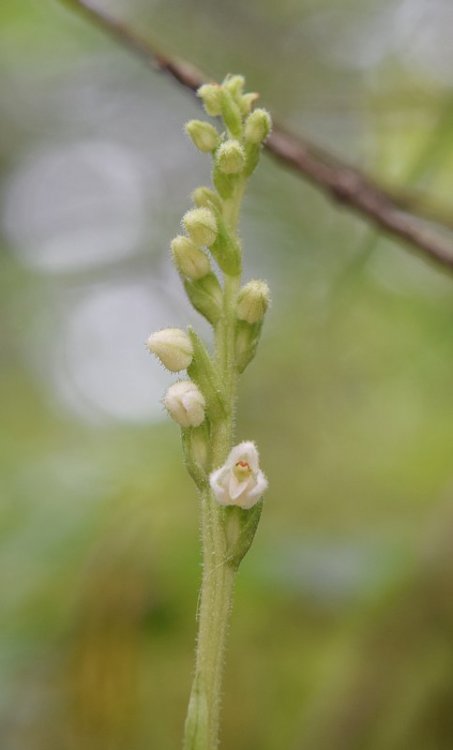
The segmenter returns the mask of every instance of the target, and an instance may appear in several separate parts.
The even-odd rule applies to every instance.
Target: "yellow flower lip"
[[[251,468],[248,462],[244,460],[240,460],[235,463],[234,470],[234,474],[239,481],[241,481],[249,477],[252,472]]]

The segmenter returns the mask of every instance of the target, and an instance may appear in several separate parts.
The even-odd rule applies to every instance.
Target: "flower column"
[[[208,115],[223,117],[225,132],[221,133],[210,123],[193,120],[186,125],[186,131],[198,149],[213,154],[213,188],[200,187],[192,194],[195,205],[183,218],[184,235],[179,235],[172,241],[172,255],[191,304],[213,325],[216,351],[212,357],[193,330],[166,329],[153,334],[148,341],[148,347],[171,372],[186,369],[190,380],[177,381],[167,392],[164,403],[170,415],[181,427],[186,466],[201,494],[203,568],[195,671],[186,722],[184,750],[215,750],[218,739],[222,670],[235,573],[253,539],[261,512],[261,498],[268,483],[259,467],[258,452],[253,442],[243,442],[232,449],[238,376],[254,357],[269,299],[269,289],[264,281],[253,281],[240,288],[242,252],[237,230],[240,207],[247,180],[257,165],[262,143],[270,131],[270,117],[264,109],[251,109],[258,95],[243,93],[244,79],[240,76],[228,76],[222,85],[207,84],[198,91]],[[223,275],[223,287],[212,267],[211,257]]]

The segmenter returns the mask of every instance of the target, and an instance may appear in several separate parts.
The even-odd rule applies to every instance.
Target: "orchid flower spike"
[[[259,467],[259,457],[257,449],[254,443],[250,441],[244,441],[232,448],[224,465],[211,473],[209,479],[211,488],[217,501],[222,505],[235,505],[245,509],[250,509],[259,501],[267,488],[268,484],[266,477]]]

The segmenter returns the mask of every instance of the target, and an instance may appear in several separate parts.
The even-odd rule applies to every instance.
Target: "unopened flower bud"
[[[249,115],[245,123],[245,129],[244,134],[247,141],[251,143],[258,144],[263,142],[269,134],[271,129],[271,119],[269,114],[265,109],[257,108]]]
[[[197,247],[187,236],[179,235],[172,240],[171,249],[174,261],[178,271],[191,280],[197,280],[202,278],[210,272],[211,267],[209,259],[204,251]]]
[[[227,88],[222,87],[222,114],[226,127],[234,138],[238,138],[241,137],[243,128],[242,123],[242,117],[238,101]]]
[[[222,111],[222,92],[221,87],[217,84],[204,84],[197,90],[197,96],[200,97],[203,103],[206,113],[211,116],[219,116]]]
[[[243,115],[247,115],[251,112],[252,108],[255,103],[259,98],[259,94],[255,92],[251,92],[243,95],[240,100],[240,110]]]
[[[171,418],[181,426],[185,428],[192,427],[197,427],[202,424],[205,418],[205,400],[202,393],[194,382],[188,380],[186,381],[180,381],[170,386],[164,397],[164,404]]]
[[[203,152],[211,152],[218,146],[220,139],[219,134],[214,126],[210,123],[198,120],[190,120],[185,126],[186,133],[187,133],[196,147]]]
[[[148,338],[147,345],[148,350],[157,356],[165,367],[172,372],[177,372],[186,368],[191,364],[193,356],[193,349],[191,340],[185,331],[177,328],[168,328],[155,332]]]
[[[223,83],[223,87],[227,89],[234,97],[239,99],[241,96],[244,88],[245,82],[245,78],[241,75],[231,75],[227,76]]]
[[[183,223],[192,241],[199,246],[204,245],[208,246],[212,245],[216,238],[217,234],[217,226],[216,219],[212,211],[204,207],[189,210],[183,217]]]
[[[220,146],[216,154],[216,163],[221,172],[228,174],[237,174],[241,172],[245,163],[245,155],[244,150],[240,143],[236,140],[228,140]]]
[[[250,324],[256,323],[262,320],[269,306],[270,298],[270,291],[266,282],[259,280],[252,280],[245,285],[241,290],[238,297],[237,308],[237,317],[241,320],[245,321]]]
[[[191,196],[194,203],[197,207],[207,207],[209,208],[211,204],[219,210],[223,209],[222,208],[222,203],[219,196],[216,192],[209,188],[204,186],[200,186],[194,190]]]

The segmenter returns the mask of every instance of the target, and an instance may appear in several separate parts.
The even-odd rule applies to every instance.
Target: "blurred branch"
[[[406,188],[395,188],[392,186],[386,186],[385,191],[392,199],[396,206],[402,210],[423,218],[453,230],[453,210],[445,204],[434,200],[432,196],[424,191],[418,189]]]
[[[423,214],[418,203],[413,209],[409,199],[401,198],[386,190],[358,170],[305,140],[286,131],[278,125],[274,125],[274,129],[266,144],[266,149],[274,155],[280,162],[308,180],[334,200],[357,213],[384,232],[410,245],[439,266],[453,271],[453,244],[444,238],[440,231],[432,231],[417,214]],[[203,73],[185,61],[164,54],[126,25],[112,17],[90,0],[60,0],[64,4],[81,13],[88,19],[154,68],[167,74],[186,88],[195,91],[207,78]],[[438,221],[436,223],[438,230],[447,230],[449,222]]]

